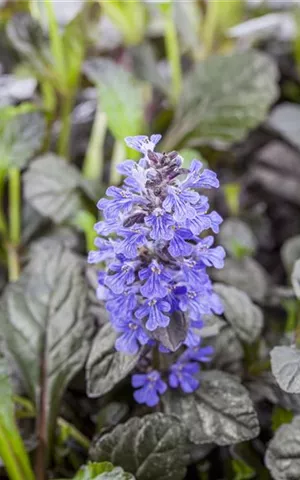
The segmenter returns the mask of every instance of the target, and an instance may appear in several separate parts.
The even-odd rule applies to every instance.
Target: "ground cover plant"
[[[251,479],[300,480],[300,149],[300,15],[296,1],[192,0],[188,2],[109,1],[0,0],[0,449],[0,478],[12,480],[244,480]]]

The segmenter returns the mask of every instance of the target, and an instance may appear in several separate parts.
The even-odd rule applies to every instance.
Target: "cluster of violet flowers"
[[[192,392],[200,386],[197,377],[201,362],[208,362],[213,352],[212,346],[201,346],[201,329],[204,325],[203,316],[223,313],[223,307],[213,288],[206,267],[223,268],[225,252],[221,246],[213,247],[213,237],[202,233],[209,230],[217,234],[222,219],[216,211],[209,212],[208,198],[197,191],[201,189],[218,188],[219,183],[215,173],[203,167],[201,161],[193,160],[189,169],[183,168],[183,159],[177,152],[159,153],[154,150],[162,135],[153,135],[149,138],[143,135],[125,138],[126,145],[142,153],[141,161],[126,160],[118,166],[118,171],[126,177],[122,187],[109,186],[106,193],[109,198],[102,198],[97,205],[103,213],[104,220],[96,223],[95,228],[98,235],[95,244],[98,250],[89,253],[88,263],[106,263],[106,270],[99,272],[98,298],[104,301],[110,316],[110,322],[118,334],[115,346],[117,350],[129,354],[137,354],[141,348],[151,359],[151,351],[170,354],[175,350],[175,360],[163,373],[148,366],[145,372],[132,375],[132,386],[137,389],[133,395],[137,402],[153,406],[159,402],[159,398],[167,389],[167,384],[172,388],[180,388],[187,393]],[[184,335],[177,344],[172,347],[163,340],[178,328],[184,331]]]

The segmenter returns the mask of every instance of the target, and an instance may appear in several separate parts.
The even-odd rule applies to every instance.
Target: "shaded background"
[[[28,285],[45,303],[50,302],[49,284],[63,290],[77,272],[77,260],[85,280],[72,294],[72,305],[81,310],[80,292],[85,292],[88,305],[85,315],[69,326],[66,313],[62,313],[60,328],[49,326],[46,319],[37,327],[24,315],[18,302],[3,310],[3,337],[16,363],[25,365],[22,375],[29,378],[25,389],[18,372],[11,368],[21,432],[29,452],[38,451],[34,418],[40,419],[39,400],[44,388],[40,374],[44,352],[48,352],[45,337],[48,330],[59,338],[57,355],[62,358],[60,375],[64,378],[59,389],[48,377],[47,400],[52,416],[47,447],[51,458],[47,466],[49,478],[72,477],[79,466],[86,461],[88,445],[93,437],[136,413],[131,397],[129,382],[114,378],[113,391],[107,387],[102,398],[97,383],[102,359],[91,357],[105,348],[96,334],[105,319],[105,312],[95,298],[96,271],[85,264],[86,254],[93,246],[95,235],[93,225],[98,219],[96,203],[109,185],[121,183],[115,166],[126,158],[137,159],[136,152],[126,147],[123,138],[129,135],[163,133],[160,151],[177,149],[184,157],[186,167],[196,157],[217,172],[221,183],[219,191],[210,195],[212,204],[225,219],[217,241],[228,251],[224,270],[212,271],[213,279],[244,291],[264,314],[264,328],[257,327],[248,309],[234,311],[234,328],[216,322],[218,337],[213,341],[216,352],[211,366],[241,377],[255,403],[262,429],[258,439],[233,446],[216,448],[209,444],[194,450],[186,479],[269,479],[271,475],[263,463],[267,444],[280,426],[291,421],[300,408],[299,396],[280,390],[271,374],[269,354],[271,347],[299,342],[299,304],[291,285],[291,274],[300,251],[300,9],[296,1],[151,1],[69,1],[0,1],[0,290],[6,293],[19,278],[20,286]],[[15,338],[10,325],[24,332],[24,338]],[[31,406],[21,401],[28,397],[36,404],[36,410],[29,413]],[[84,370],[86,357],[90,369],[87,374],[88,397]],[[272,472],[274,480],[292,478]],[[293,282],[297,295],[299,269]],[[53,405],[61,395],[61,405]]]

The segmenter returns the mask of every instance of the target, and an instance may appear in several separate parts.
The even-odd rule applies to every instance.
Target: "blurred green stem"
[[[64,49],[63,44],[62,37],[59,30],[59,26],[56,18],[52,3],[52,0],[44,0],[44,3],[48,21],[49,34],[51,51],[55,62],[55,68],[59,75],[60,81],[64,84],[60,87],[66,87],[66,64],[64,56]]]
[[[165,42],[166,54],[170,65],[171,71],[171,83],[170,100],[172,104],[176,105],[181,92],[182,84],[182,79],[181,62],[180,51],[177,32],[174,20],[174,14],[173,5],[170,6],[165,13]]]
[[[13,167],[9,169],[8,178],[9,176],[9,219],[10,223],[9,227],[10,233],[10,240],[13,245],[18,246],[20,239],[20,185],[20,171],[17,167]]]
[[[55,116],[56,104],[57,100],[56,99],[56,94],[55,90],[50,82],[44,79],[41,83],[41,89],[43,100],[43,106],[46,112],[47,120],[47,134],[45,135],[44,148],[45,151],[49,150],[51,138],[51,129],[53,121]]]
[[[296,26],[296,35],[294,41],[294,54],[297,67],[299,74],[300,68],[300,11],[299,7],[294,9],[293,15]]]
[[[120,173],[117,170],[117,166],[124,160],[125,152],[125,147],[123,141],[124,140],[117,140],[116,138],[113,150],[110,168],[110,174],[109,185],[117,185],[120,183],[121,177]]]
[[[68,422],[62,418],[58,418],[58,423],[59,427],[67,431],[69,436],[71,437],[80,445],[85,449],[88,450],[90,446],[90,442],[88,438],[83,435],[78,429]]]
[[[63,97],[61,107],[61,128],[58,145],[58,153],[59,155],[68,159],[69,151],[69,141],[71,126],[71,117],[73,105],[73,94],[68,95]]]
[[[40,14],[39,1],[41,0],[30,0],[29,3],[29,8],[31,16],[37,20],[40,21]]]
[[[0,234],[5,238],[7,235],[7,228],[6,221],[4,213],[4,191],[5,173],[6,173],[4,169],[2,170],[1,168],[0,173]]]
[[[141,1],[141,0],[130,1],[126,2],[117,0],[113,1],[102,0],[98,0],[103,11],[118,28],[124,36],[125,43],[128,45],[136,45],[142,41],[145,29],[145,7]]]
[[[83,166],[83,175],[87,178],[97,180],[101,179],[103,174],[104,160],[104,144],[107,125],[107,120],[106,115],[101,109],[98,103],[96,114],[94,121],[90,139]]]
[[[233,183],[228,183],[224,185],[224,192],[227,205],[231,215],[234,216],[239,216],[240,202],[241,187],[238,183],[232,182]]]
[[[27,480],[22,471],[21,466],[18,462],[18,458],[16,456],[12,446],[5,438],[5,433],[0,430],[0,455],[8,474],[10,480]]]
[[[297,318],[298,306],[297,301],[293,299],[294,300],[286,300],[282,303],[286,311],[287,316],[285,328],[285,332],[292,332],[296,329],[297,325]]]
[[[213,51],[215,36],[218,24],[219,17],[220,11],[220,7],[222,8],[218,1],[213,1],[208,3],[206,12],[205,19],[203,26],[203,35],[202,35],[205,52],[205,58]]]
[[[16,167],[11,167],[8,172],[9,190],[8,194],[9,208],[9,244],[7,248],[8,262],[9,280],[14,281],[18,280],[20,271],[18,249],[20,241],[21,224],[21,220],[20,207],[21,209],[20,194],[21,187],[20,178],[20,170]]]
[[[87,252],[94,249],[94,241],[97,235],[94,229],[94,226],[96,222],[96,218],[93,214],[86,210],[82,210],[77,213],[77,214],[74,220],[74,225],[78,227],[84,232]]]

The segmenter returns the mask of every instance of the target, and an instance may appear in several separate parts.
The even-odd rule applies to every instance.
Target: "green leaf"
[[[252,231],[248,225],[244,222],[236,218],[228,218],[222,224],[218,238],[219,242],[226,250],[230,255],[237,258],[241,258],[245,256],[250,256],[254,254],[257,246],[257,241]]]
[[[134,64],[133,65],[134,70],[137,77],[146,82],[150,83],[158,90],[167,95],[169,94],[169,89],[164,79],[160,74],[154,51],[150,43],[145,43],[145,44],[134,47],[131,50],[132,55]]]
[[[295,146],[298,150],[300,147],[300,130],[299,126],[300,118],[300,106],[294,103],[285,102],[275,107],[271,114],[269,119],[268,124],[271,128],[275,130],[291,144]]]
[[[189,324],[185,314],[179,311],[171,313],[171,319],[169,325],[165,328],[158,328],[154,331],[149,334],[151,338],[155,339],[157,341],[166,348],[173,352],[176,351],[185,339],[187,335]]]
[[[88,343],[84,336],[87,329],[86,309],[87,305],[87,290],[82,270],[82,263],[80,259],[57,242],[46,240],[35,245],[32,250],[31,260],[18,281],[7,287],[1,304],[2,318],[2,334],[9,356],[18,368],[28,394],[35,403],[39,421],[44,421],[48,432],[49,445],[52,445],[56,424],[56,420],[61,398],[69,382],[83,366],[87,354]]]
[[[287,410],[283,408],[280,406],[275,406],[272,413],[272,430],[275,432],[280,426],[284,424],[291,423],[292,420],[294,415],[292,411],[291,410]]]
[[[292,423],[283,425],[277,430],[267,449],[265,457],[265,463],[271,473],[273,480],[292,480],[300,478],[300,416],[296,416],[293,420]]]
[[[223,147],[240,140],[252,129],[259,125],[265,118],[268,110],[277,97],[277,79],[278,75],[276,67],[270,58],[263,54],[253,51],[236,53],[229,56],[214,56],[198,64],[194,71],[187,75],[183,87],[183,92],[172,124],[165,138],[164,149],[168,151],[183,143],[190,147],[206,144],[212,144],[219,147]]]
[[[128,416],[129,412],[129,408],[128,404],[116,401],[112,401],[101,408],[97,416],[97,421],[96,419],[97,427],[97,432],[105,430],[109,430],[117,425]]]
[[[123,141],[124,137],[136,135],[145,130],[144,121],[144,107],[143,96],[141,87],[133,76],[119,65],[107,59],[94,58],[86,61],[84,65],[84,71],[90,81],[96,84],[99,90],[100,98],[100,104],[107,117],[108,125],[115,138]]]
[[[45,122],[42,114],[35,111],[29,111],[33,108],[26,105],[19,107],[8,107],[0,110],[0,149],[1,167],[8,168],[12,166],[21,168],[25,167],[27,163],[33,155],[36,152],[41,148],[45,132]]]
[[[115,464],[121,465],[125,470],[134,474],[137,480],[164,480],[168,479],[177,480],[181,480],[185,478],[186,466],[187,459],[185,455],[185,444],[186,440],[183,428],[178,420],[171,416],[160,413],[154,413],[140,418],[134,417],[124,424],[115,427],[113,431],[100,437],[93,445],[90,452],[92,459],[98,461],[111,461]]]
[[[254,259],[250,257],[246,257],[239,259],[227,257],[225,260],[225,264],[223,269],[217,270],[216,269],[212,271],[212,276],[215,281],[227,284],[237,288],[243,291],[249,295],[249,297],[255,301],[259,302],[263,301],[267,293],[268,287],[268,279],[267,274],[263,267]]]
[[[293,270],[291,280],[294,291],[297,298],[300,299],[300,259],[298,259],[295,264]]]
[[[37,81],[33,78],[26,75],[26,77],[19,77],[12,74],[6,74],[0,76],[0,106],[4,106],[22,101],[28,100],[32,98],[35,91],[37,85]]]
[[[283,245],[281,249],[281,258],[286,271],[289,275],[291,274],[295,263],[300,257],[300,235],[296,235],[296,236],[289,238]]]
[[[241,340],[247,343],[253,343],[261,333],[263,325],[263,315],[261,309],[254,304],[246,293],[234,287],[228,286],[221,284],[215,284],[214,289],[219,296],[220,296],[224,306],[224,315],[226,319],[231,325]]]
[[[121,352],[115,350],[116,333],[108,322],[100,329],[93,342],[89,355],[86,366],[87,392],[90,397],[98,397],[110,391],[133,370],[139,359],[139,355],[127,355]]]
[[[79,171],[73,166],[69,164],[63,159],[51,153],[47,153],[33,161],[24,176],[24,195],[29,204],[39,213],[50,218],[56,223],[61,223],[72,218],[83,207],[79,188],[81,181],[81,177]]]
[[[100,463],[90,462],[87,466],[82,467],[73,480],[134,480],[134,478],[131,474],[127,473],[120,467],[115,467],[109,462],[104,462]]]
[[[81,71],[82,63],[84,58],[86,34],[83,25],[82,17],[78,16],[66,26],[62,36],[63,52],[63,56],[66,67],[65,72],[66,88],[73,90],[77,87],[78,81]]]
[[[295,347],[283,346],[277,346],[272,349],[271,354],[271,360],[272,372],[276,379],[281,389],[289,393],[300,394],[300,350]]]
[[[0,360],[0,457],[3,461],[6,467],[10,480],[34,480],[34,475],[31,469],[29,459],[14,419],[14,409],[13,394],[7,372],[6,363],[2,357]]]
[[[213,358],[211,366],[216,369],[224,371],[231,374],[240,374],[243,368],[242,365],[242,361],[244,357],[244,351],[242,345],[235,332],[231,327],[227,326],[224,328],[222,328],[219,334],[210,341],[213,347],[215,352]]]
[[[250,480],[254,478],[255,478],[256,474],[255,470],[244,462],[243,460],[239,459],[233,459],[232,462],[232,466],[235,474],[234,479],[235,480]]]
[[[213,442],[219,445],[228,445],[248,440],[256,437],[259,433],[259,425],[258,420],[247,390],[242,386],[237,378],[224,372],[216,371],[201,372],[201,384],[197,391],[189,395],[185,395],[178,392],[170,391],[163,397],[164,409],[166,413],[175,415],[181,421],[188,433],[190,441],[196,444],[203,444]]]
[[[20,12],[14,15],[7,25],[7,34],[9,39],[14,47],[29,64],[34,68],[35,72],[38,76],[47,76],[51,70],[52,60],[47,37],[40,24],[31,16],[29,14]]]

